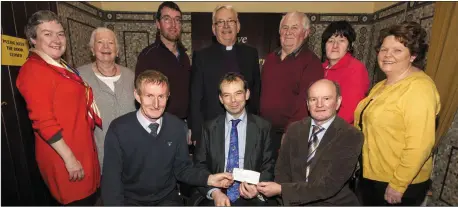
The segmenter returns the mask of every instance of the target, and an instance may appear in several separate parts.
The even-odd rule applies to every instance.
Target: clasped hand
[[[208,177],[207,185],[216,187],[221,188],[227,188],[231,186],[234,181],[231,173],[228,173],[227,172],[223,173],[213,174]]]
[[[281,193],[281,185],[277,183],[273,182],[261,182],[257,184],[257,191],[258,191],[262,194],[267,197],[271,197],[282,194]]]
[[[240,196],[246,199],[251,199],[255,198],[258,194],[258,189],[257,191],[256,185],[252,185],[245,182],[244,182],[239,185],[239,190]],[[226,194],[225,194],[218,189],[212,192],[212,197],[214,201],[215,206],[231,206],[230,201]]]

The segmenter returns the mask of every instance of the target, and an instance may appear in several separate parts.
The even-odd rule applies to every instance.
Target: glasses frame
[[[173,18],[168,15],[163,15],[165,16],[160,17],[160,20],[162,20],[165,22],[163,23],[170,24],[172,23],[172,21],[179,25],[182,25],[183,21],[182,17],[180,16],[176,16],[178,17]]]
[[[239,22],[236,20],[219,20],[217,21],[213,24],[221,28],[222,26],[223,28],[226,24],[231,27],[236,25]]]

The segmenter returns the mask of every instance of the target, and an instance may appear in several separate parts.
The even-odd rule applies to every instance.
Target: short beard
[[[169,41],[174,42],[178,42],[180,39],[181,33],[178,34],[175,38],[171,36],[166,33],[164,33],[160,32],[160,34],[161,36]]]

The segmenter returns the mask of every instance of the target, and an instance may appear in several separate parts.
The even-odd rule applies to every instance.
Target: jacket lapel
[[[310,170],[311,174],[314,172],[314,168],[318,162],[317,162],[322,155],[324,155],[324,150],[333,140],[337,138],[340,127],[339,120],[337,116],[326,131],[316,150],[315,154],[310,165]]]
[[[256,123],[255,124],[254,119],[251,114],[247,114],[247,120],[246,139],[244,157],[244,164],[243,168],[245,169],[249,169],[253,170],[254,166],[252,166],[254,157],[254,153],[256,152],[257,139],[261,138],[260,137],[258,133],[259,133]]]
[[[299,150],[298,157],[299,158],[301,165],[301,171],[305,177],[306,172],[308,152],[308,142],[310,130],[311,123],[311,119],[309,118],[308,118],[303,121],[303,126],[298,134],[304,136],[298,138],[300,141],[298,143],[300,151]]]
[[[224,172],[225,170],[224,165],[225,167],[225,153],[226,155],[225,148],[225,124],[224,115],[220,115],[222,116],[219,116],[216,122],[216,124],[214,128],[214,132],[216,136],[207,138],[210,139],[218,139],[213,142],[217,145],[217,150],[212,152],[216,152],[217,153],[213,154],[217,158],[216,169],[217,167],[216,172]]]

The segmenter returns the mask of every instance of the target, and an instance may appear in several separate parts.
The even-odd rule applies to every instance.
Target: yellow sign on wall
[[[14,37],[6,35],[2,35],[2,43],[1,41],[2,49],[2,54],[1,65],[22,66],[26,60],[28,56],[28,44],[26,39]]]

